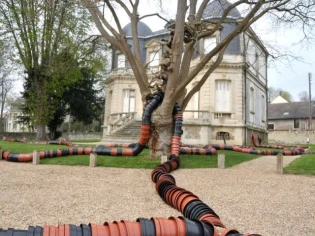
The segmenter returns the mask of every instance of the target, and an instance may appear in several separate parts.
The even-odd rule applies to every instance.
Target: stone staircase
[[[135,120],[123,128],[115,132],[110,135],[107,135],[103,136],[102,141],[102,142],[106,143],[106,142],[125,143],[133,143],[138,142],[141,132],[141,121],[135,121]]]

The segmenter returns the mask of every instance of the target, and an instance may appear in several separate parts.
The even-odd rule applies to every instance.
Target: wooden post
[[[283,155],[282,153],[278,153],[277,156],[277,173],[282,174],[283,174]]]
[[[168,156],[164,155],[162,156],[161,157],[161,164],[162,164],[167,161],[167,157]]]
[[[225,167],[225,154],[218,154],[218,168],[224,169]]]
[[[39,164],[40,156],[38,151],[36,150],[34,150],[33,153],[33,159],[32,163],[35,165],[38,165]]]
[[[90,156],[90,167],[96,167],[97,165],[97,154],[93,152],[93,154],[91,151]]]
[[[2,157],[2,147],[0,147],[0,160],[4,159]]]

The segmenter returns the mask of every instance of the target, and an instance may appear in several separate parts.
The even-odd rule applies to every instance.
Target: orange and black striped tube
[[[209,235],[220,235],[224,236],[229,235],[243,235],[234,230],[227,229],[214,210],[204,203],[195,195],[191,192],[183,188],[177,186],[176,183],[175,178],[168,173],[180,167],[179,149],[182,132],[181,128],[182,126],[182,113],[179,106],[176,104],[174,108],[174,120],[175,126],[173,135],[171,139],[171,153],[169,157],[169,160],[158,166],[152,171],[151,176],[152,181],[156,184],[155,188],[159,195],[166,203],[179,211],[187,218],[194,221],[198,221],[210,226],[213,231]],[[202,234],[196,233],[195,235],[207,235],[209,234]]]
[[[36,227],[29,226],[27,230],[20,230],[9,228],[11,229],[4,230],[0,229],[0,236],[200,236],[215,236],[219,235],[224,236],[251,236],[231,232],[226,234],[224,229],[220,231],[222,234],[216,234],[216,230],[213,226],[198,220],[192,220],[182,217],[172,217],[168,218],[150,218],[152,219],[139,218],[134,222],[125,220],[110,222],[106,222],[102,225],[90,224],[89,225],[83,224],[79,226],[66,224],[65,225]]]
[[[175,104],[173,113],[174,121],[174,132],[171,141],[171,150],[169,160],[158,166],[152,171],[151,176],[152,181],[156,184],[156,190],[162,199],[168,204],[181,212],[187,218],[178,218],[170,217],[169,219],[159,218],[151,218],[150,220],[139,218],[137,222],[123,221],[110,223],[106,222],[102,225],[96,225],[92,224],[76,226],[72,225],[49,226],[39,227],[31,227],[27,230],[16,230],[12,229],[4,230],[0,229],[0,236],[98,236],[117,235],[126,236],[176,236],[220,236],[242,236],[235,230],[231,230],[227,229],[214,210],[201,201],[198,197],[189,191],[177,186],[175,179],[170,172],[179,168],[180,164],[179,151],[180,153],[180,142],[182,133],[182,112],[179,106]],[[163,98],[163,93],[157,93],[144,109],[141,130],[141,136],[137,145],[135,145],[136,149],[141,149],[146,145],[150,137],[151,114],[157,107]],[[123,155],[132,155],[137,152],[133,149],[125,150],[94,148],[81,148],[75,149],[69,148],[67,153],[63,153],[61,150],[40,152],[40,156],[47,156],[52,157],[56,155],[69,154],[83,154],[92,152],[103,153],[114,156]],[[25,161],[28,157],[17,156]],[[10,154],[5,153],[7,159]]]

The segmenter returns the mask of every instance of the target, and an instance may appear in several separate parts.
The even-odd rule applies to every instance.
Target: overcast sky
[[[268,70],[268,87],[272,86],[276,89],[280,88],[289,92],[293,95],[295,101],[298,101],[298,94],[303,91],[308,91],[308,73],[313,73],[314,77],[313,81],[315,81],[315,72],[314,68],[315,62],[315,45],[309,45],[298,43],[301,38],[301,33],[294,28],[280,29],[276,32],[269,29],[270,22],[266,19],[261,19],[257,25],[253,26],[255,31],[262,40],[278,48],[283,51],[290,50],[290,54],[295,56],[304,62],[297,60],[284,60],[280,60],[274,63],[270,63]],[[140,16],[141,16],[159,11],[159,7],[156,1],[143,1],[139,11]],[[150,17],[143,20],[154,31],[162,29],[165,23],[157,17]],[[169,3],[171,5],[163,5],[164,13],[161,13],[168,18],[169,18],[175,14],[176,8]],[[23,91],[22,82],[16,83],[16,91]],[[126,25],[128,22],[128,18],[120,15],[120,19],[122,19],[122,26]],[[315,95],[315,82],[313,82],[311,87],[312,89],[312,95]]]

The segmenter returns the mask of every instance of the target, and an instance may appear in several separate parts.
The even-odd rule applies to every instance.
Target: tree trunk
[[[1,105],[0,120],[0,132],[6,131],[4,130],[3,117],[4,103],[3,101]]]
[[[47,141],[48,139],[46,133],[46,125],[44,124],[38,124],[37,127],[36,140],[39,141]]]
[[[173,128],[174,128],[172,115],[172,111],[166,113],[161,111],[161,107],[160,107],[154,112],[153,112],[151,120],[152,120],[151,129],[151,137],[149,143],[150,150],[150,154],[151,158],[154,158],[159,159],[161,156],[166,155],[170,155],[170,150],[171,138],[173,134]],[[162,115],[162,114],[166,114],[167,115]]]
[[[49,103],[47,100],[47,96],[46,92],[47,88],[47,82],[45,77],[44,76],[40,77],[40,75],[35,82],[35,89],[34,93],[36,94],[36,98],[32,102],[35,107],[36,107],[35,122],[37,128],[36,139],[38,141],[47,141],[48,139],[46,132],[46,128],[48,121],[47,117],[49,117]]]

